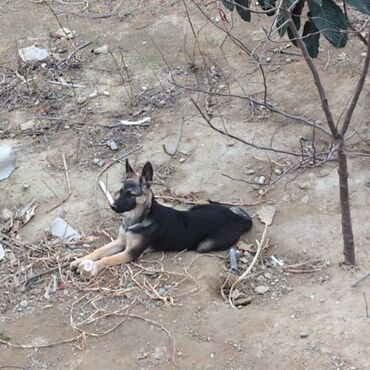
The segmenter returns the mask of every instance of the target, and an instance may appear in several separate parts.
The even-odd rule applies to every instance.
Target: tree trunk
[[[337,155],[338,165],[339,183],[340,197],[341,211],[342,221],[342,231],[344,247],[343,251],[344,255],[344,263],[350,265],[354,265],[356,261],[355,256],[355,250],[350,208],[349,195],[348,180],[347,161],[347,157],[345,151],[344,144],[344,140],[342,137],[336,140]]]

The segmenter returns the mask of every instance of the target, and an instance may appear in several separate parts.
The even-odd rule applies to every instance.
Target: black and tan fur
[[[150,248],[157,251],[171,251],[192,250],[200,252],[205,252],[225,250],[232,246],[238,241],[242,234],[250,230],[252,222],[248,214],[242,209],[218,204],[199,205],[191,208],[187,211],[180,211],[161,205],[156,201],[151,189],[151,185],[153,177],[153,169],[151,163],[147,162],[144,166],[140,176],[134,172],[127,160],[126,163],[126,177],[121,189],[116,195],[112,208],[115,212],[123,214],[122,224],[120,226],[117,239],[86,256],[73,261],[70,268],[76,268],[80,273],[89,277],[95,276],[104,268],[136,260],[142,253]]]

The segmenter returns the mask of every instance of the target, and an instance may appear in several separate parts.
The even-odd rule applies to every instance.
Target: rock
[[[20,306],[24,308],[26,308],[28,306],[28,302],[26,300],[22,300],[20,303]]]
[[[259,275],[256,279],[257,282],[261,283],[265,283],[266,281],[265,277],[263,275]]]
[[[310,334],[308,329],[304,329],[304,330],[300,332],[299,336],[302,338],[307,338],[309,335]]]
[[[275,167],[274,172],[276,175],[281,175],[282,173],[282,171],[280,169],[276,168]]]
[[[274,217],[276,213],[276,207],[273,205],[264,205],[257,211],[257,215],[261,222],[269,226],[272,224]]]
[[[308,195],[304,195],[306,196],[302,197],[301,202],[305,204],[308,204],[310,201],[310,199]]]
[[[71,39],[78,35],[77,34],[76,31],[72,31],[69,29],[65,27],[59,29],[55,32],[55,36],[59,38],[67,39]]]
[[[246,173],[247,175],[251,175],[255,173],[255,170],[251,169],[252,170],[248,170]]]
[[[37,47],[33,45],[33,46],[23,48],[18,50],[18,53],[23,62],[27,63],[28,62],[37,62],[42,61],[48,58],[49,57],[49,53],[48,49],[42,48]]]
[[[95,48],[91,51],[95,54],[107,54],[109,50],[108,45],[106,44],[103,45]]]
[[[32,119],[30,120],[29,120],[21,124],[20,123],[20,127],[22,131],[31,130],[35,127],[36,123],[36,121]]]
[[[177,352],[177,356],[182,357],[183,356],[183,352],[179,351]]]
[[[165,294],[166,293],[166,289],[162,287],[158,289],[158,293],[161,295]]]
[[[249,305],[252,301],[252,297],[248,296],[238,296],[234,301],[235,306],[237,307]]]
[[[298,183],[298,187],[302,190],[308,190],[310,187],[310,183],[306,181],[307,182]]]
[[[258,286],[255,288],[255,292],[259,295],[263,295],[267,293],[270,289],[268,286],[260,285],[262,286]]]
[[[264,277],[269,280],[272,279],[272,275],[268,272],[266,272],[265,274],[264,272]]]
[[[261,185],[265,184],[266,178],[265,176],[258,176],[260,177],[256,177],[255,182],[260,185]]]
[[[117,144],[114,140],[110,139],[106,142],[106,145],[111,149],[115,151],[117,151],[119,149]]]

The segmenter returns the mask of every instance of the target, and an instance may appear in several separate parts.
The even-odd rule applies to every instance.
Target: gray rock
[[[270,289],[268,286],[260,285],[262,286],[258,286],[255,288],[255,292],[259,295],[263,295],[267,293]]]
[[[299,335],[301,338],[306,338],[308,337],[310,333],[308,329],[305,329],[301,331]]]
[[[94,52],[92,53],[99,54],[107,54],[109,50],[108,46],[109,45],[105,44],[104,45],[97,47],[92,50]]]
[[[237,307],[249,305],[252,301],[252,297],[248,296],[238,296],[234,301],[235,306]]]
[[[18,53],[23,62],[27,63],[28,62],[37,62],[42,61],[48,58],[49,56],[49,52],[48,50],[44,48],[40,48],[33,45],[32,46],[23,48],[18,50]]]

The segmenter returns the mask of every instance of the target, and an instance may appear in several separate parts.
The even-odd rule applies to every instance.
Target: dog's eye
[[[130,197],[134,195],[133,194],[131,191],[127,190],[125,193],[126,193],[126,195]]]

